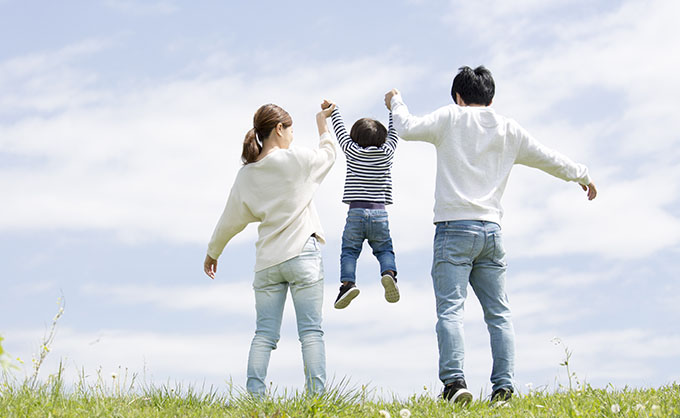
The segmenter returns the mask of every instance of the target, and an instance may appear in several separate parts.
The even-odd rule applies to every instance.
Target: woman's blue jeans
[[[493,360],[491,379],[493,390],[503,387],[512,389],[514,370],[514,331],[511,321],[511,313],[505,290],[505,280],[506,264],[500,226],[494,222],[476,221],[449,221],[436,224],[432,273],[438,321],[436,327],[439,350],[439,376],[444,385],[464,377],[463,367],[464,359],[464,334],[463,329],[464,305],[467,295],[467,287],[469,283],[480,302],[489,334]]]
[[[290,290],[295,310],[304,366],[305,384],[307,392],[311,394],[318,394],[324,391],[326,376],[325,348],[321,324],[322,320],[323,285],[323,267],[319,244],[315,237],[310,237],[300,255],[284,262],[256,273],[254,283],[257,319],[255,335],[251,344],[248,361],[246,389],[252,394],[261,396],[266,393],[266,377],[271,351],[275,349],[279,340],[282,317],[288,289]]]

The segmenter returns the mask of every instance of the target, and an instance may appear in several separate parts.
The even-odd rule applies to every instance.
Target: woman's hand
[[[212,279],[214,280],[217,269],[217,260],[212,258],[208,255],[207,254],[204,263],[204,270],[207,275]]]
[[[316,115],[316,119],[318,130],[320,136],[324,134],[329,132],[326,120],[331,114],[337,105],[325,99],[324,100],[321,105],[321,111]]]

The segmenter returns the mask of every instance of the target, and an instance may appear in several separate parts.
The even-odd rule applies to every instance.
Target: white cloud
[[[75,108],[97,103],[106,96],[106,92],[92,88],[98,77],[94,72],[72,65],[73,61],[105,50],[113,44],[112,40],[90,39],[54,51],[35,53],[13,58],[0,63],[0,111],[9,113],[16,112],[48,112],[59,111],[65,108]]]
[[[385,113],[372,114],[379,108],[383,92],[394,85],[417,85],[426,69],[402,64],[391,54],[342,62],[284,62],[277,72],[265,71],[252,78],[235,68],[236,56],[223,51],[208,55],[205,68],[193,62],[185,78],[135,86],[135,91],[107,91],[96,88],[97,73],[84,72],[69,61],[73,56],[101,51],[101,43],[93,42],[65,48],[57,53],[21,58],[0,64],[0,74],[10,81],[27,67],[36,79],[56,79],[48,95],[25,85],[5,106],[51,110],[52,114],[38,117],[27,116],[0,126],[0,153],[30,162],[25,166],[7,166],[0,181],[9,198],[2,210],[2,229],[106,229],[129,241],[155,239],[204,244],[213,228],[239,165],[240,142],[258,105],[274,101],[290,111],[295,121],[297,146],[314,146],[316,136],[312,117],[322,96],[340,102],[348,123],[366,114],[385,120]],[[564,6],[528,1],[511,10],[499,3],[491,11],[480,5],[454,4],[471,17],[486,16],[489,39],[504,39],[499,46],[488,40],[484,47],[493,54],[489,65],[498,79],[498,110],[518,118],[539,140],[588,165],[601,193],[594,202],[586,202],[579,188],[536,172],[516,168],[505,196],[505,230],[513,251],[520,255],[595,254],[615,258],[643,257],[680,242],[680,219],[669,209],[677,205],[678,189],[667,178],[678,178],[676,120],[664,114],[680,86],[669,78],[666,95],[656,95],[653,88],[636,88],[654,78],[655,66],[638,65],[639,59],[677,66],[677,62],[667,63],[665,51],[675,41],[678,31],[657,32],[672,6],[656,3],[642,10],[633,4],[593,12],[593,17],[565,18],[570,24],[538,25],[550,33],[545,43],[532,42],[530,25],[518,25],[514,33],[506,27],[515,15],[531,19]],[[393,172],[396,204],[390,208],[392,236],[398,253],[431,249],[434,176],[434,150],[426,144],[402,143],[398,149]],[[341,155],[316,198],[330,241],[340,239],[346,208],[341,202],[345,158]],[[578,96],[596,85],[622,98],[612,115],[606,102],[596,102],[594,122],[571,121],[554,112],[566,100],[578,104]],[[632,237],[622,225],[633,217],[643,222]],[[649,222],[663,218],[666,228],[651,228]],[[253,240],[253,227],[236,240]],[[262,51],[254,59],[265,63]],[[54,74],[48,68],[62,69]]]
[[[609,258],[642,258],[680,244],[678,170],[680,121],[671,114],[680,86],[677,79],[668,75],[680,72],[680,60],[668,54],[680,40],[680,30],[672,21],[680,6],[666,1],[609,3],[605,2],[541,2],[530,0],[511,5],[501,2],[482,3],[453,1],[448,19],[461,33],[473,30],[479,35],[475,40],[497,82],[496,106],[499,112],[513,116],[542,142],[587,165],[601,194],[594,202],[586,202],[580,189],[531,170],[515,169],[505,197],[507,237],[515,255],[534,256],[576,253],[604,255]]]
[[[110,304],[143,305],[150,305],[163,310],[181,311],[196,310],[226,314],[239,314],[250,313],[255,305],[252,287],[249,280],[239,280],[233,283],[222,284],[213,282],[204,276],[205,282],[202,286],[165,286],[161,287],[154,285],[85,285],[82,290],[85,294],[104,299]],[[228,277],[219,276],[231,282],[236,278]]]
[[[0,127],[0,149],[9,155],[25,156],[37,162],[29,167],[9,167],[3,170],[2,188],[10,198],[3,208],[3,229],[81,228],[111,230],[126,239],[168,239],[172,241],[205,243],[221,210],[240,162],[240,145],[244,134],[249,129],[254,111],[261,103],[278,102],[293,115],[296,128],[296,145],[315,146],[317,137],[313,116],[322,97],[331,97],[350,109],[361,109],[368,100],[379,103],[385,87],[412,76],[415,70],[404,67],[394,70],[384,63],[392,57],[377,57],[329,66],[323,74],[313,68],[297,68],[248,81],[242,74],[227,74],[220,77],[198,77],[144,86],[134,91],[119,92],[92,106],[66,107],[54,115],[37,118],[28,117]],[[342,168],[339,163],[330,178],[335,178],[335,188],[322,187],[318,200],[325,216],[343,216],[340,201]],[[70,86],[79,94],[88,94],[84,86]],[[339,80],[331,84],[328,79]]]

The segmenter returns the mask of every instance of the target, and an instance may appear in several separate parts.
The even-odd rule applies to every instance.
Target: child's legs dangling
[[[340,264],[341,268],[340,280],[343,282],[356,282],[356,268],[357,260],[361,252],[366,235],[366,228],[367,220],[364,209],[350,209],[347,217],[342,239],[342,247]]]
[[[397,271],[396,266],[395,256],[389,229],[387,210],[371,210],[367,235],[368,242],[373,251],[373,254],[377,259],[380,265],[380,273],[392,272],[392,276],[396,276]]]

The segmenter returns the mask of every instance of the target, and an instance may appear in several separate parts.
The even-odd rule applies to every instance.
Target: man
[[[578,182],[591,200],[596,197],[597,192],[586,167],[540,144],[513,120],[497,114],[490,108],[495,92],[494,80],[489,70],[481,66],[476,68],[462,67],[454,79],[451,92],[454,103],[421,117],[411,115],[398,90],[394,89],[385,95],[385,105],[392,111],[395,128],[401,139],[433,143],[437,151],[437,169],[435,193],[434,220],[436,227],[432,273],[438,319],[436,328],[439,348],[439,376],[444,385],[442,397],[453,402],[468,403],[473,396],[467,389],[464,374],[463,308],[469,283],[480,301],[489,333],[493,360],[491,402],[509,400],[513,395],[514,357],[514,332],[505,287],[506,264],[500,225],[502,210],[500,202],[513,166],[519,164],[537,168],[564,180]]]

